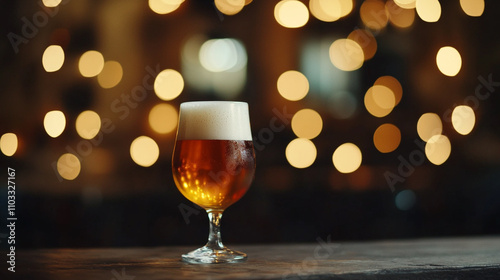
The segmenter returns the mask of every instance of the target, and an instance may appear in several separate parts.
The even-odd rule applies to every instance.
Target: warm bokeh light
[[[291,126],[293,131],[297,137],[301,138],[312,139],[316,137],[321,133],[323,126],[323,121],[319,113],[314,110],[310,109],[303,109],[295,113],[291,121]]]
[[[418,15],[423,21],[428,22],[437,22],[439,19],[441,15],[441,6],[438,0],[417,0],[416,3],[416,11]]]
[[[398,10],[388,8],[389,14],[389,19],[390,23],[396,27],[401,28],[407,28],[411,26],[414,22],[415,18],[415,11],[413,8],[407,9],[396,9]],[[386,7],[390,6],[388,5],[393,5],[392,2],[394,1],[390,0],[386,3]]]
[[[46,72],[53,72],[57,71],[61,68],[64,63],[65,57],[64,51],[61,46],[57,45],[49,45],[45,50],[42,56],[42,65]]]
[[[394,108],[396,99],[392,90],[385,86],[381,85],[375,85],[368,89],[365,95],[364,100],[365,107],[370,114],[376,117],[380,118],[385,116],[389,114]]]
[[[150,110],[149,115],[149,119],[148,117],[150,127],[156,132],[161,134],[165,134],[174,131],[177,125],[178,115],[177,111],[174,106],[165,103],[161,103],[156,105]]]
[[[424,113],[419,119],[417,123],[417,132],[419,136],[422,140],[427,142],[430,138],[436,135],[440,135],[442,132],[442,127],[443,129],[442,123],[440,118],[437,114],[433,113]]]
[[[344,17],[350,14],[352,11],[354,7],[354,3],[353,0],[329,0],[332,1],[336,1],[340,3],[340,17]]]
[[[325,22],[332,22],[340,19],[341,5],[340,1],[334,0],[309,0],[309,9],[312,15],[318,19]]]
[[[155,79],[154,86],[154,90],[157,96],[161,99],[167,101],[172,100],[179,96],[184,88],[184,80],[181,74],[175,70],[171,69],[167,69],[160,72]]]
[[[61,0],[42,0],[43,5],[50,8],[55,7],[56,7],[63,1]]]
[[[325,22],[332,22],[337,20],[348,15],[353,9],[353,0],[309,0],[309,9],[312,15],[318,19]]]
[[[208,71],[218,73],[216,72],[233,71],[240,70],[241,68],[246,66],[247,60],[246,50],[242,44],[237,40],[229,38],[225,38],[221,39],[211,39],[204,42],[199,51],[199,60],[201,65]]]
[[[377,42],[375,38],[370,31],[363,29],[355,29],[349,34],[348,39],[355,41],[362,48],[364,56],[364,61],[371,59],[375,54],[377,50]]]
[[[470,133],[474,127],[476,118],[473,109],[470,107],[465,105],[461,105],[454,108],[451,118],[453,127],[459,134],[466,135]]]
[[[286,148],[285,152],[287,160],[289,164],[296,168],[307,168],[313,164],[317,156],[317,151],[316,147],[313,142],[307,139],[301,138],[296,138],[289,143]]]
[[[177,10],[184,0],[149,0],[149,6],[152,11],[158,14],[167,14]]]
[[[276,4],[274,11],[274,15],[277,22],[281,25],[288,28],[298,28],[304,26],[308,22],[309,18],[309,11],[306,5],[301,2],[297,0],[282,0]]]
[[[373,136],[373,140],[374,144],[378,151],[382,153],[388,153],[394,151],[399,145],[401,141],[401,132],[396,126],[392,124],[387,123],[379,126],[376,130]]]
[[[92,139],[98,134],[101,127],[101,120],[99,116],[95,111],[88,110],[79,114],[76,120],[75,126],[77,132],[79,136],[85,139]]]
[[[380,30],[386,27],[389,19],[389,14],[385,7],[385,2],[378,0],[366,0],[361,4],[360,11],[360,16],[362,21],[364,25],[370,29],[375,30]]]
[[[485,7],[485,3],[484,0],[460,0],[460,5],[463,11],[468,15],[472,17],[478,17],[482,15],[484,11]]]
[[[444,135],[433,135],[427,142],[425,146],[425,153],[427,157],[430,162],[436,165],[440,165],[444,163],[449,157],[451,153],[451,144],[448,138]]]
[[[65,128],[66,124],[66,119],[64,113],[58,110],[54,110],[49,112],[45,115],[43,123],[45,130],[50,137],[55,138],[61,135]]]
[[[334,66],[341,70],[346,71],[353,71],[359,69],[363,64],[364,60],[364,54],[363,50],[360,45],[356,42],[350,39],[338,39],[331,44],[329,51],[330,60]]]
[[[67,154],[64,154],[60,157],[59,158],[57,162],[57,170],[60,176],[65,179],[68,180],[74,180],[80,173],[81,169],[81,165],[80,161],[76,155],[69,153],[65,153]]]
[[[307,94],[309,90],[309,83],[306,77],[300,72],[294,70],[290,70],[281,74],[277,82],[277,88],[280,95],[286,99],[291,101],[295,101],[303,99]]]
[[[158,160],[159,156],[159,148],[156,142],[152,138],[145,136],[139,136],[131,143],[130,150],[130,154],[133,161],[137,164],[144,167],[148,167],[154,164]]]
[[[436,56],[436,63],[439,69],[444,75],[449,76],[456,76],[460,70],[462,65],[462,61],[460,53],[454,48],[450,46],[441,47]]]
[[[394,0],[394,4],[395,3],[400,7],[406,9],[412,9],[416,7],[416,0]]]
[[[123,71],[122,67],[120,63],[116,61],[107,61],[104,65],[102,70],[97,77],[98,82],[101,87],[106,89],[111,88],[112,88],[118,84],[121,80],[123,76]]]
[[[234,15],[241,11],[245,5],[245,0],[215,0],[214,3],[218,10],[224,14],[227,15]]]
[[[337,148],[334,152],[332,158],[333,163],[335,167],[339,172],[344,173],[351,173],[357,170],[360,166],[362,162],[362,155],[361,151],[355,144],[351,143],[344,143]]]
[[[395,100],[395,105],[399,104],[402,98],[403,92],[402,86],[401,85],[399,81],[395,78],[391,76],[380,76],[374,83],[374,85],[379,85],[384,86],[390,89],[392,92],[394,96]]]
[[[93,77],[98,75],[102,70],[104,66],[104,59],[103,55],[99,52],[94,50],[90,50],[90,51],[85,52],[80,58],[78,66],[80,72],[82,76],[87,77]]]
[[[17,150],[18,146],[18,139],[16,134],[12,133],[4,133],[0,138],[0,149],[4,155],[9,156],[10,156],[14,155]]]

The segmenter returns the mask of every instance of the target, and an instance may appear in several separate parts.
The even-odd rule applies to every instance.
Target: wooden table
[[[419,239],[415,240],[334,243],[326,238],[318,238],[315,243],[307,244],[229,246],[232,248],[246,252],[249,257],[248,262],[236,264],[196,265],[181,263],[180,254],[196,248],[188,247],[122,248],[76,249],[46,249],[22,251],[17,252],[15,276],[21,276],[25,279],[67,279],[71,280],[86,279],[126,280],[183,279],[410,279],[500,279],[500,237],[476,237],[472,238]],[[14,276],[3,267],[0,275]],[[14,279],[1,277],[1,279]]]

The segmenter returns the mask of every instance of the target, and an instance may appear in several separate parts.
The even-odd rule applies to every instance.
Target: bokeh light
[[[289,143],[286,148],[285,152],[287,160],[289,164],[296,168],[302,169],[311,166],[314,162],[317,156],[317,150],[313,142],[307,139],[301,138],[296,138]]]
[[[341,11],[341,5],[340,1],[334,0],[309,0],[309,9],[312,15],[316,18],[322,21],[327,22],[332,22],[340,19]]]
[[[79,114],[76,120],[75,126],[77,132],[79,136],[85,139],[92,139],[98,134],[101,127],[101,120],[99,116],[95,111],[88,110]]]
[[[130,154],[133,161],[137,164],[144,167],[148,167],[154,164],[157,160],[159,156],[159,149],[158,145],[152,138],[145,136],[139,136],[131,143],[130,150]]]
[[[440,118],[437,114],[433,113],[424,113],[419,119],[417,123],[417,132],[419,136],[422,140],[427,142],[430,138],[436,135],[440,135],[442,132],[442,127],[443,129],[442,123]]]
[[[64,51],[61,46],[57,45],[49,45],[45,50],[42,56],[42,65],[46,72],[54,72],[59,70],[62,66],[63,65],[65,60],[65,56]]]
[[[352,11],[354,7],[354,3],[353,0],[329,0],[331,1],[335,1],[340,3],[340,17],[344,17],[350,14]]]
[[[98,75],[102,70],[104,66],[104,59],[103,55],[99,52],[94,50],[90,50],[90,51],[85,52],[80,58],[78,66],[80,72],[82,76],[87,77],[93,77]]]
[[[470,133],[473,129],[475,124],[475,115],[473,109],[470,107],[465,105],[461,105],[454,108],[451,118],[453,127],[459,134],[466,135]]]
[[[425,153],[427,157],[430,162],[436,165],[440,165],[444,163],[449,157],[451,152],[451,144],[448,138],[444,135],[433,135],[427,142],[425,146]]]
[[[225,38],[221,39],[214,39],[208,40],[200,47],[199,56],[200,63],[207,71],[214,72],[235,71],[240,69],[246,65],[247,61],[246,51],[242,44],[237,40],[229,38]]]
[[[116,61],[106,61],[101,72],[98,74],[97,78],[99,85],[103,88],[107,89],[112,88],[118,84],[121,80],[123,76],[123,71],[122,67],[120,63]]]
[[[332,43],[329,49],[329,53],[330,59],[333,65],[339,69],[345,71],[353,71],[359,69],[363,64],[364,60],[364,54],[363,50],[360,45],[356,42],[350,39],[338,39]]]
[[[151,10],[156,13],[159,14],[167,14],[177,10],[184,0],[149,0],[148,4]]]
[[[219,98],[230,100],[234,100],[244,90],[247,79],[247,52],[243,43],[239,40],[232,38],[209,39],[204,35],[198,34],[192,36],[187,40],[182,49],[181,60],[182,77],[190,88],[204,94],[215,95]],[[222,53],[221,49],[216,47],[219,43],[226,49],[230,51]],[[204,52],[200,51],[204,45]],[[204,60],[204,65],[200,62]],[[212,69],[219,72],[211,71]]]
[[[370,29],[375,30],[380,30],[386,27],[389,19],[389,15],[384,2],[380,0],[366,0],[361,4],[360,11],[360,16],[362,21],[364,25]]]
[[[175,70],[171,69],[167,69],[160,72],[155,79],[154,84],[154,90],[157,96],[161,99],[166,101],[174,99],[179,96],[184,88],[184,80],[181,74]]]
[[[367,30],[363,29],[355,29],[348,35],[348,39],[355,41],[362,48],[364,56],[364,61],[371,59],[375,54],[377,50],[377,42],[375,38],[371,32]]]
[[[423,21],[428,22],[437,22],[439,19],[441,15],[441,6],[438,0],[417,0],[416,3],[416,11],[418,15]]]
[[[416,7],[416,0],[394,0],[394,4],[395,3],[400,7],[404,9],[412,9]]]
[[[392,91],[393,94],[395,99],[395,105],[399,104],[402,98],[403,92],[402,86],[401,85],[399,81],[395,78],[391,76],[380,76],[374,83],[374,85],[379,85],[384,86]]]
[[[355,144],[351,143],[344,143],[337,148],[334,152],[332,156],[332,160],[333,164],[338,171],[342,173],[351,173],[357,170],[360,166],[362,162],[362,155],[361,151]]]
[[[241,11],[245,5],[245,0],[215,0],[214,3],[217,9],[221,12],[226,15],[234,15]]]
[[[353,0],[309,0],[309,9],[312,15],[318,19],[325,22],[332,22],[337,20],[348,15],[353,9]]]
[[[79,159],[75,155],[70,153],[66,153],[59,157],[59,158],[56,165],[57,165],[57,170],[60,176],[65,179],[68,180],[73,180],[80,174],[81,168],[81,164]]]
[[[274,15],[277,22],[281,25],[288,28],[298,28],[304,26],[308,22],[309,18],[309,11],[306,5],[301,2],[297,0],[282,0],[276,4],[274,11]]]
[[[389,15],[389,20],[392,25],[399,28],[407,28],[411,26],[414,22],[415,18],[415,11],[413,8],[405,9],[406,8],[398,9],[389,9],[388,7]],[[390,6],[388,5],[393,5],[393,0],[388,0],[390,1],[386,2],[386,7]],[[415,3],[414,1],[413,4]]]
[[[370,114],[376,117],[380,118],[385,116],[389,114],[394,108],[396,101],[394,94],[391,89],[385,86],[381,85],[374,85],[368,89],[365,95],[364,100],[365,107]]]
[[[392,124],[387,123],[379,126],[374,133],[373,140],[374,144],[378,151],[382,153],[388,153],[393,151],[399,147],[401,140],[401,132],[396,126]]]
[[[4,155],[9,156],[10,156],[14,155],[17,150],[18,146],[18,138],[16,134],[12,133],[4,133],[0,138],[0,149]]]
[[[56,7],[63,1],[61,0],[42,0],[43,5],[50,8]]]
[[[400,210],[405,211],[409,210],[413,208],[416,202],[416,197],[415,193],[411,190],[404,190],[400,192],[395,196],[395,203],[396,207]]]
[[[478,17],[482,15],[484,11],[485,7],[485,3],[484,0],[460,0],[460,5],[463,11],[468,15],[472,17]]]
[[[321,133],[323,126],[323,121],[319,113],[314,110],[310,109],[302,109],[294,114],[291,121],[291,126],[293,131],[297,137],[301,138],[312,139],[316,137]]]
[[[61,135],[65,128],[66,124],[66,119],[64,113],[58,110],[54,110],[54,111],[47,112],[44,118],[43,124],[45,130],[50,137],[55,138]]]
[[[174,131],[177,125],[178,115],[177,111],[174,106],[165,103],[161,103],[156,105],[150,110],[149,115],[149,119],[148,117],[150,127],[156,132],[161,134],[165,134]]]
[[[450,46],[441,47],[436,56],[436,63],[439,69],[444,75],[449,76],[456,76],[460,70],[462,65],[462,61],[460,53],[454,48]]]
[[[281,96],[288,100],[293,101],[297,101],[303,99],[307,94],[309,90],[309,83],[306,77],[300,72],[294,70],[290,70],[281,74],[277,82],[277,89]]]

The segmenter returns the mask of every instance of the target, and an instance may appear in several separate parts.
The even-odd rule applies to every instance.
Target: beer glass
[[[179,121],[172,162],[173,178],[178,189],[186,198],[205,209],[208,214],[209,222],[209,232],[208,241],[205,246],[191,252],[182,255],[182,260],[189,263],[229,263],[245,261],[247,256],[241,252],[231,250],[224,246],[221,240],[220,225],[221,218],[224,210],[237,201],[246,193],[253,179],[255,170],[255,154],[253,146],[248,109],[248,104],[244,102],[212,101],[201,101],[197,102],[185,102],[180,105]]]

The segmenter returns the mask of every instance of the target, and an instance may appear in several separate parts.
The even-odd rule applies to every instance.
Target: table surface
[[[196,248],[190,247],[116,248],[81,249],[55,249],[19,250],[16,254],[16,273],[7,272],[5,267],[0,275],[23,277],[21,279],[104,279],[108,280],[175,279],[450,279],[500,279],[500,237],[474,237],[470,238],[442,238],[386,241],[337,243],[326,238],[318,238],[315,243],[303,244],[257,245],[236,245],[227,247],[248,253],[248,259],[245,263],[203,265],[187,264],[180,261],[180,254]]]

